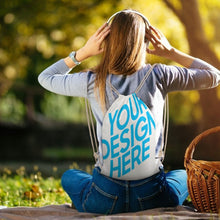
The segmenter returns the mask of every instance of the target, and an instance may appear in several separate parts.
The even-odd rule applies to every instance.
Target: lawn
[[[58,205],[72,202],[64,191],[61,185],[60,179],[63,172],[68,169],[80,169],[85,171],[91,174],[93,169],[93,165],[89,164],[82,163],[82,164],[73,162],[73,163],[56,164],[50,163],[22,163],[18,163],[0,164],[0,206],[14,207],[19,206],[39,207],[49,205]],[[190,197],[186,202],[191,203]]]
[[[36,165],[32,165],[32,170],[30,173],[30,166],[26,165],[24,166],[20,166],[18,169],[14,170],[5,166],[0,170],[0,206],[5,206],[9,207],[22,206],[37,207],[54,204],[55,205],[67,203],[71,203],[69,198],[62,188],[60,180],[59,168],[55,166],[52,167],[51,175],[50,176],[42,174],[41,169]],[[69,168],[79,168],[77,163],[69,164]],[[89,164],[84,170],[91,173],[92,168]]]

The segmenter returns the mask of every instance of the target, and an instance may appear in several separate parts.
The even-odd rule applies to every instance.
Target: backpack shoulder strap
[[[163,126],[164,130],[163,135],[163,146],[160,151],[158,157],[159,159],[160,157],[162,162],[164,160],[167,144],[168,135],[169,119],[169,105],[168,94],[165,99],[165,102],[163,114]],[[147,79],[155,66],[157,65],[155,64],[151,66],[151,67],[145,75],[141,82],[137,88],[135,92],[137,94],[141,89]]]
[[[168,94],[165,99],[165,102],[163,116],[163,126],[164,130],[163,135],[163,146],[160,151],[158,157],[161,158],[162,163],[165,157],[166,150],[167,144],[168,135],[169,123],[169,101]]]
[[[119,97],[120,94],[116,88],[114,87],[110,81],[110,77],[108,81],[107,79],[107,83],[110,87],[112,91],[114,91]]]
[[[136,89],[134,93],[137,94],[140,90],[144,84],[144,83],[150,74],[156,64],[152,65],[144,77],[139,85]],[[116,88],[114,87],[110,81],[110,77],[108,81],[107,79],[108,86],[109,85],[112,90],[113,91],[119,96],[120,94]]]
[[[96,162],[98,159],[98,143],[96,134],[95,129],[92,113],[91,107],[86,97],[85,100],[85,104],[86,114],[88,126],[90,139],[93,151],[93,155]]]
[[[135,93],[137,94],[140,90],[149,76],[156,64],[152,65],[145,75],[138,87],[136,88]]]

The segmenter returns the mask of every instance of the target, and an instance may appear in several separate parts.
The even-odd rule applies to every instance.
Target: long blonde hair
[[[106,38],[103,45],[104,49],[100,63],[95,70],[96,74],[95,87],[99,92],[100,99],[100,103],[103,111],[105,112],[106,100],[105,101],[106,91],[106,78],[109,73],[113,74],[122,75],[130,75],[137,71],[145,61],[146,53],[146,46],[145,31],[146,25],[144,19],[139,15],[133,12],[124,10],[115,16],[113,20],[112,20],[110,32]]]

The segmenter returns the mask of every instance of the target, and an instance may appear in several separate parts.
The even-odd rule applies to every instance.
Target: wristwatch
[[[75,57],[76,53],[76,51],[72,51],[69,55],[69,56],[76,65],[78,65],[82,62],[77,61]]]

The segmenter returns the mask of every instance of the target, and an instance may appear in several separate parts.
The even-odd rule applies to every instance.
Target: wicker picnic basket
[[[214,133],[220,132],[220,126],[218,126],[205,131],[196,137],[195,138],[188,147],[185,153],[185,158],[184,165],[186,169],[187,173],[187,181],[189,194],[191,198],[192,202],[196,209],[200,212],[205,212],[220,213],[220,161],[208,161],[198,160],[192,159],[193,154],[196,146],[202,139]]]

